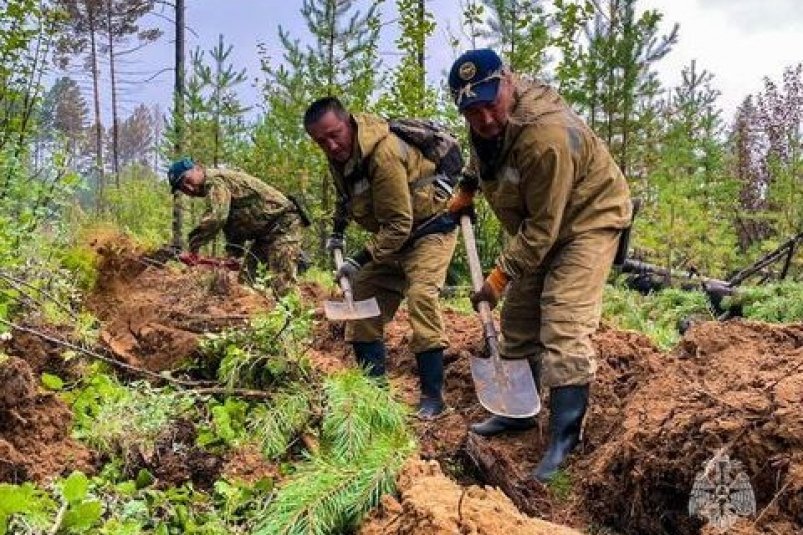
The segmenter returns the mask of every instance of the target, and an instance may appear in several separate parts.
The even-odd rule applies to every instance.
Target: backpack
[[[433,183],[447,198],[459,180],[464,166],[464,162],[458,141],[444,125],[428,119],[398,118],[388,120],[390,130],[404,142],[415,147],[422,152],[423,156],[436,164],[436,175],[420,179],[413,184],[413,190]]]

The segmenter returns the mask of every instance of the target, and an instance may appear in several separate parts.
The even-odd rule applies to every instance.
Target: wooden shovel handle
[[[353,301],[353,295],[351,286],[349,281],[347,277],[341,277],[338,282],[342,290],[347,303],[350,305]],[[343,254],[342,249],[338,248],[334,248],[333,252],[336,270],[339,270],[343,262]]]
[[[475,292],[480,291],[484,282],[481,265],[476,246],[476,241],[470,217],[467,215],[462,215],[460,222],[466,249],[473,288]],[[489,303],[485,301],[481,301],[478,306],[478,310],[487,342],[492,356],[494,356],[498,353],[497,340],[497,336]]]

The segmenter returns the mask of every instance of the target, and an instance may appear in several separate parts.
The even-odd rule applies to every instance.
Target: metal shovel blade
[[[379,316],[381,312],[377,301],[375,297],[359,301],[354,301],[351,284],[347,277],[343,277],[338,281],[344,296],[344,301],[338,301],[328,300],[324,302],[324,311],[328,320],[354,320],[370,318]],[[339,269],[343,262],[343,254],[341,248],[336,248],[333,252],[336,267]]]
[[[487,302],[479,302],[478,310],[483,329],[483,335],[490,356],[486,358],[471,356],[470,366],[477,396],[482,406],[494,414],[514,418],[523,418],[537,415],[541,408],[541,402],[529,364],[526,359],[502,359],[500,355],[496,330],[490,306]],[[475,291],[479,291],[483,283],[482,272],[472,225],[468,216],[461,216],[461,227],[468,257],[472,283]]]
[[[354,320],[380,316],[380,311],[377,300],[374,297],[369,299],[360,301],[338,301],[328,300],[324,302],[324,312],[328,320]]]
[[[472,357],[470,363],[472,375],[478,399],[481,404],[485,409],[494,414],[514,418],[524,418],[534,416],[540,412],[541,404],[529,364],[526,359],[509,360],[505,359]]]

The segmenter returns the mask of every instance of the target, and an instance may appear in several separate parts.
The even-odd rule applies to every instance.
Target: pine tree
[[[154,151],[157,136],[156,129],[157,120],[148,106],[140,103],[134,110],[129,117],[122,122],[119,129],[119,156],[121,168],[131,164],[138,164],[144,166],[149,166],[151,156]]]
[[[647,220],[650,224],[639,227],[637,242],[668,268],[695,268],[704,273],[712,273],[724,270],[734,258],[735,237],[728,222],[733,210],[734,181],[730,179],[724,159],[725,137],[720,111],[716,103],[720,93],[712,87],[713,76],[705,70],[699,71],[693,61],[682,73],[682,83],[671,91],[661,104],[659,116],[661,127],[656,145],[660,147],[650,173],[649,188],[642,192],[646,207],[640,219]]]
[[[245,69],[237,71],[229,61],[234,46],[224,44],[223,35],[219,35],[218,43],[209,52],[211,64],[205,63],[204,52],[198,49],[192,54],[193,73],[188,90],[190,114],[200,116],[200,122],[209,128],[211,135],[209,151],[195,156],[218,167],[223,162],[231,164],[234,159],[234,155],[245,131],[244,116],[249,109],[240,103],[236,95],[236,87],[244,82],[247,78]]]
[[[267,55],[264,45],[260,47],[263,76],[262,86],[265,115],[255,129],[253,150],[246,156],[244,166],[272,183],[285,186],[287,190],[300,193],[313,212],[315,221],[329,221],[332,208],[332,188],[325,159],[305,133],[301,119],[306,108],[314,99],[329,95],[338,96],[352,111],[366,109],[375,91],[379,67],[377,49],[379,34],[379,2],[373,3],[364,13],[356,8],[353,0],[305,0],[301,11],[313,40],[306,47],[280,26],[279,35],[284,51],[281,63]],[[327,230],[323,222],[318,228],[319,246],[322,247]],[[317,188],[312,188],[313,176],[318,182]]]
[[[88,111],[87,104],[77,83],[71,78],[65,76],[58,79],[44,96],[40,118],[40,139],[47,144],[57,144],[62,141],[67,151],[68,165],[76,169],[79,167],[78,158],[80,153],[79,148],[83,145],[87,133]]]
[[[375,108],[377,112],[393,117],[424,117],[435,118],[439,113],[439,97],[438,90],[427,83],[425,57],[426,41],[433,33],[436,27],[433,15],[426,8],[426,0],[397,0],[398,22],[400,33],[395,42],[401,56],[399,63],[393,69]]]
[[[545,13],[542,0],[481,0],[487,9],[487,17],[486,21],[488,28],[484,35],[503,57],[505,61],[515,72],[533,75],[543,75],[548,62],[546,51],[549,41],[549,28],[548,19]]]
[[[654,116],[649,105],[659,92],[660,86],[653,65],[667,55],[679,37],[677,23],[668,33],[661,35],[659,26],[663,16],[656,10],[648,10],[636,16],[636,0],[609,0],[604,8],[597,4],[593,16],[588,17],[589,4],[571,8],[564,2],[558,19],[561,30],[559,40],[567,65],[558,68],[558,76],[564,96],[585,114],[590,124],[611,148],[615,159],[626,176],[632,177],[631,168],[636,160],[634,149],[644,144],[638,133],[648,127],[648,123]],[[585,22],[584,35],[572,45],[567,39],[573,31],[577,20]]]
[[[103,30],[107,40],[101,48],[101,52],[106,53],[109,60],[112,123],[111,130],[111,146],[112,166],[115,176],[115,184],[119,187],[120,160],[119,153],[119,118],[118,99],[119,83],[116,69],[118,58],[155,40],[162,34],[158,28],[142,29],[139,25],[140,19],[145,15],[153,10],[155,0],[105,0],[105,17]],[[120,50],[120,47],[129,47],[132,35],[136,41],[133,48]]]
[[[56,5],[66,15],[58,49],[58,60],[62,66],[67,66],[72,56],[85,55],[85,61],[92,76],[94,118],[93,122],[94,140],[95,173],[97,182],[96,197],[96,209],[101,212],[104,208],[105,172],[103,151],[104,143],[104,129],[102,125],[99,82],[99,70],[100,38],[106,18],[106,4],[104,0],[56,0]]]

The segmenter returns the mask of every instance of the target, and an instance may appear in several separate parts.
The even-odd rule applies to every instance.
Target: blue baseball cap
[[[476,103],[484,103],[493,102],[496,98],[500,83],[503,64],[501,59],[493,50],[487,48],[470,50],[464,53],[456,59],[451,68],[449,75],[449,84],[452,97],[460,111]]]
[[[184,158],[174,161],[170,166],[168,170],[168,180],[171,187],[171,192],[173,193],[180,188],[185,174],[188,171],[194,168],[195,164],[193,160],[188,157],[184,157]]]

